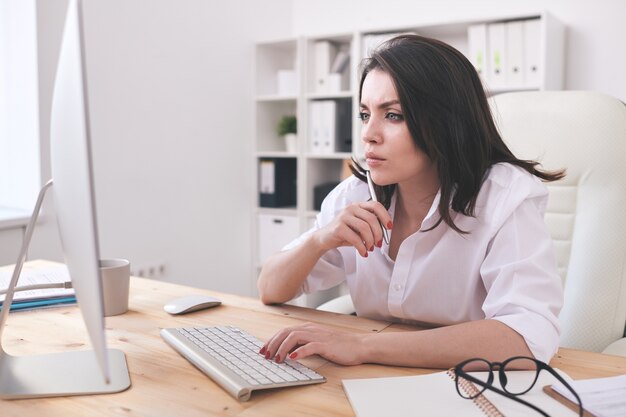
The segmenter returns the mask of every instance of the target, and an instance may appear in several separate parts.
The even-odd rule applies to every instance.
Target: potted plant
[[[277,133],[285,139],[285,143],[287,152],[292,153],[297,153],[297,139],[296,135],[297,131],[297,121],[296,116],[292,115],[284,115],[279,121],[277,127]]]

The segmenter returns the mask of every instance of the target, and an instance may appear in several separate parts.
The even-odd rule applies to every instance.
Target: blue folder
[[[76,296],[70,296],[68,297],[62,297],[42,299],[37,300],[23,301],[14,301],[11,306],[11,311],[15,311],[31,309],[50,306],[59,305],[71,304],[76,303]],[[0,301],[0,306],[4,305]]]

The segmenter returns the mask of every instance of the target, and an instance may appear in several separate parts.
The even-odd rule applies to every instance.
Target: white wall
[[[442,0],[438,1],[424,0],[387,0],[383,2],[376,0],[320,0],[316,1],[294,0],[293,20],[295,34],[312,35],[415,25],[432,22],[478,19],[518,13],[522,14],[546,9],[567,27],[566,41],[565,88],[602,91],[626,102],[626,54],[623,42],[626,37],[626,3],[622,0],[600,0],[596,1],[578,0],[528,0],[521,2],[494,0]]]
[[[251,245],[249,241],[253,200],[252,128],[253,106],[253,46],[256,39],[289,36],[291,29],[291,2],[287,0],[264,2],[249,0],[214,1],[210,0],[124,0],[84,1],[87,62],[97,206],[102,257],[128,257],[136,267],[165,265],[164,279],[249,295],[252,291]],[[41,134],[42,144],[48,141],[50,101],[63,17],[59,1],[39,0],[38,5],[40,50]],[[61,259],[55,228],[49,218],[37,229],[29,258]],[[42,155],[45,176],[49,175],[48,150],[46,145]]]
[[[213,0],[85,0],[85,19],[98,209],[102,254],[106,257],[127,257],[137,267],[165,264],[164,279],[244,294],[252,293],[252,268],[250,234],[254,189],[252,182],[253,44],[256,40],[302,34],[311,35],[485,17],[547,9],[567,26],[566,88],[603,91],[626,101],[626,57],[621,41],[626,38],[626,2],[611,0],[592,2],[557,0],[516,3],[488,0],[427,2],[416,0],[359,1],[243,0],[220,2]],[[48,153],[50,101],[63,17],[62,0],[38,0],[40,107],[40,128],[42,143],[42,180],[49,178]],[[29,257],[33,258],[62,259],[49,199],[43,221],[37,228]],[[17,253],[19,232],[0,232],[1,247],[6,248],[14,238]]]

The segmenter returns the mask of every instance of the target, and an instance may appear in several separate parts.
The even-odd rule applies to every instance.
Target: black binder
[[[285,207],[296,206],[297,196],[296,187],[297,175],[296,158],[261,158],[259,162],[259,207]]]

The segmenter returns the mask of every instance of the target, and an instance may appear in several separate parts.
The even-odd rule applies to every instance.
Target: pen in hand
[[[372,200],[376,202],[378,201],[376,195],[373,182],[371,178],[370,172],[368,169],[366,172],[367,181],[371,198]],[[380,226],[383,233],[383,238],[386,244],[389,245],[389,239],[387,229],[384,228],[379,218],[378,222]]]

